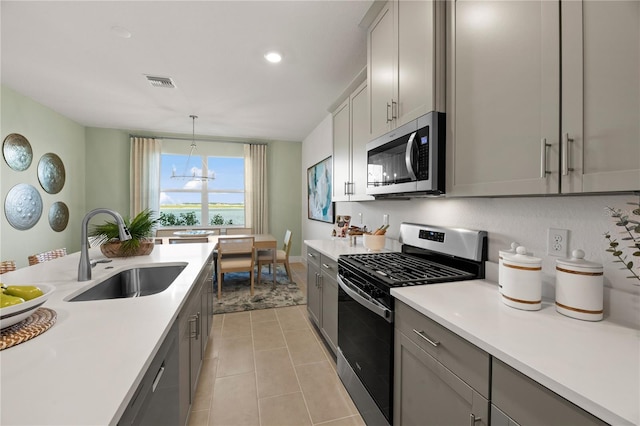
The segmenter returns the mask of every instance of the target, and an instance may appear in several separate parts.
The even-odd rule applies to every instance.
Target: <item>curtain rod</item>
[[[198,139],[196,137],[195,141],[200,142],[207,142],[230,143],[235,143],[255,145],[267,145],[267,142],[258,142],[244,141],[222,140]],[[193,138],[179,137],[161,136],[145,135],[141,135],[129,134],[129,137],[144,138],[165,139],[191,141],[195,140]]]

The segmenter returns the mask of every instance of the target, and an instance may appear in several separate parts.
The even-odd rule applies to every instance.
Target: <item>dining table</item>
[[[208,243],[215,243],[217,248],[217,243],[220,238],[229,238],[250,237],[254,237],[254,249],[256,252],[262,250],[269,250],[272,255],[273,285],[275,288],[276,284],[277,249],[277,239],[270,234],[235,234],[231,235],[206,233],[189,233],[189,231],[180,231],[175,233],[172,237],[167,236],[155,238],[156,243],[167,244],[171,244],[179,240],[180,243],[199,242],[206,238]]]

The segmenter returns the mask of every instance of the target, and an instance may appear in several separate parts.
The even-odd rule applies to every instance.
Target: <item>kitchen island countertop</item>
[[[109,263],[98,264],[92,271],[93,280],[77,282],[79,252],[47,262],[23,268],[1,275],[2,282],[8,285],[27,285],[48,284],[57,288],[43,306],[57,311],[57,321],[48,331],[30,340],[0,352],[0,425],[97,425],[116,424],[142,379],[144,374],[187,298],[198,276],[214,248],[214,244],[182,244],[178,245],[156,245],[151,255],[126,258],[115,258]],[[67,302],[69,298],[94,285],[103,278],[130,267],[186,263],[186,267],[169,288],[160,293],[137,298],[74,302]],[[90,250],[91,259],[104,259],[98,247]]]
[[[556,312],[553,302],[544,301],[541,311],[523,311],[506,306],[499,298],[497,284],[484,280],[469,281],[392,289],[391,295],[403,302],[585,410],[613,425],[640,424],[640,331],[606,320],[595,322],[582,321],[564,316]]]

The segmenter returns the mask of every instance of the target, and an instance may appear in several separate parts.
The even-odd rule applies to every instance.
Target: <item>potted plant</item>
[[[155,229],[160,219],[154,217],[154,212],[149,209],[145,209],[139,213],[131,220],[129,216],[123,219],[131,235],[131,240],[119,241],[119,233],[117,224],[113,221],[107,221],[103,224],[94,226],[89,233],[90,237],[95,237],[95,242],[101,245],[101,250],[104,255],[108,257],[125,257],[141,255],[148,255],[154,249],[154,243],[152,239]]]

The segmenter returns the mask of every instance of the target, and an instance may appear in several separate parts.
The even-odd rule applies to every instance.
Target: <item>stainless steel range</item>
[[[487,232],[404,223],[400,227],[401,252],[386,252],[338,256],[338,373],[368,426],[392,424],[394,309],[394,300],[390,294],[391,287],[430,284],[484,278],[484,263],[487,259]]]

